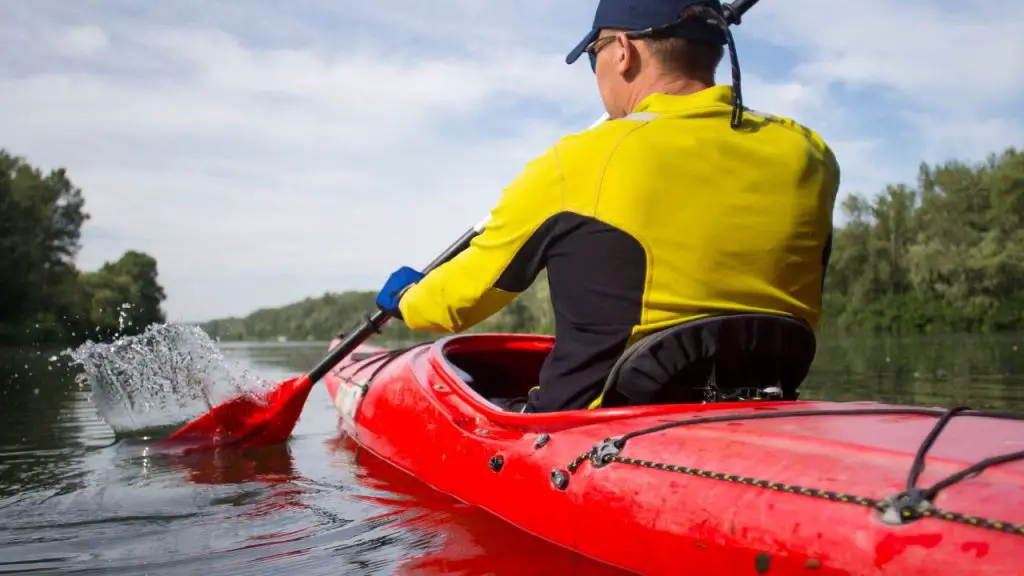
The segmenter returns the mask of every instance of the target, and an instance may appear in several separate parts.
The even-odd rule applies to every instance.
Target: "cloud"
[[[58,54],[74,57],[88,57],[96,55],[108,46],[108,40],[104,30],[95,26],[81,26],[63,29],[54,34],[49,34],[49,42],[53,51]]]
[[[854,3],[831,0],[792,0],[773,2],[762,2],[746,21],[746,31],[758,40],[787,50],[793,61],[786,75],[802,86],[823,87],[832,103],[833,119],[826,124],[837,128],[841,134],[859,134],[881,142],[875,159],[897,158],[904,166],[893,171],[904,178],[913,177],[919,161],[939,162],[964,157],[975,159],[1008,146],[1020,144],[1024,126],[1020,110],[1024,100],[1024,60],[1011,55],[1024,53],[1024,4],[1005,0],[936,1],[923,3],[911,0],[865,0]]]
[[[205,319],[280,304],[330,290],[373,289],[399,264],[422,265],[486,212],[523,165],[563,134],[587,127],[602,111],[587,65],[565,66],[563,56],[588,29],[593,13],[593,1],[486,3],[467,0],[353,2],[252,0],[244,5],[183,0],[173,3],[37,0],[31,3],[7,2],[0,30],[0,145],[42,166],[65,166],[84,191],[92,218],[85,227],[80,265],[91,269],[133,247],[157,257],[172,319]],[[875,192],[886,182],[913,178],[918,161],[981,156],[1019,139],[1023,65],[1010,56],[1024,50],[1011,30],[1022,23],[1022,9],[1008,1],[980,3],[953,11],[912,3],[872,0],[852,5],[827,0],[763,0],[737,29],[746,103],[753,108],[792,117],[820,131],[834,147],[844,170],[844,189]],[[1000,66],[984,65],[998,53],[1006,55]]]

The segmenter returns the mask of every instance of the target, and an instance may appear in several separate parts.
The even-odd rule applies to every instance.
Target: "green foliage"
[[[81,190],[73,185],[63,168],[45,174],[4,150],[0,150],[0,343],[52,342],[73,343],[89,338],[108,339],[116,335],[140,332],[151,323],[165,321],[160,305],[166,297],[158,282],[156,262],[151,256],[130,250],[117,262],[106,264],[96,272],[81,272],[74,266],[74,259],[80,249],[81,227],[89,217]]]
[[[913,333],[1019,330],[1024,326],[1024,155],[1011,148],[976,167],[953,161],[939,166],[921,165],[917,186],[891,185],[873,199],[852,194],[842,204],[849,223],[836,231],[824,295],[822,327],[830,332]],[[229,340],[261,340],[283,338],[294,340],[323,340],[355,326],[366,312],[373,309],[373,292],[351,292],[310,299],[281,308],[260,310],[246,317],[212,321],[203,326],[210,334]],[[472,330],[479,331],[553,333],[554,323],[546,279],[543,273],[533,287],[496,315]],[[390,340],[423,339],[425,335],[412,335],[400,321],[388,324],[384,337]]]
[[[989,332],[1024,328],[1024,229],[1024,154],[1012,148],[975,167],[956,161],[937,166],[921,165],[916,189],[893,185],[872,200],[851,195],[842,205],[850,223],[837,233],[826,285],[824,324],[837,331],[904,332]]]
[[[278,308],[260,309],[243,318],[230,318],[214,320],[202,324],[202,328],[212,337],[230,341],[257,341],[283,339],[294,341],[324,341],[356,327],[367,313],[375,310],[375,291],[351,291],[340,293],[328,293],[317,299],[310,298]],[[553,332],[553,315],[548,298],[546,278],[542,276],[534,285],[503,310],[471,330],[475,332],[491,331],[524,333],[533,332]],[[384,327],[380,336],[374,338],[389,342],[413,341],[426,339],[424,334],[413,333],[401,321],[391,321]]]

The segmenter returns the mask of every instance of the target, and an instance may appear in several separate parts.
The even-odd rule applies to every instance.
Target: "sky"
[[[87,213],[77,265],[89,271],[133,248],[155,256],[168,298],[164,306],[170,321],[196,321],[248,313],[336,290],[377,290],[392,270],[402,265],[423,266],[486,213],[526,163],[564,135],[586,128],[604,112],[586,58],[568,67],[563,57],[589,30],[597,0],[433,0],[288,0],[169,0],[151,3],[126,0],[0,0],[0,146],[44,169],[64,166],[85,196]],[[1008,0],[842,0],[762,0],[735,29],[747,107],[794,118],[819,132],[834,149],[843,172],[841,193],[877,194],[888,183],[914,183],[920,162],[982,161],[988,154],[1024,144],[1024,3]],[[729,82],[727,60],[718,81]]]

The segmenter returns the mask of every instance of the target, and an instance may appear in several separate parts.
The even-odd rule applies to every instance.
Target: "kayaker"
[[[839,181],[839,167],[829,147],[817,133],[790,120],[742,108],[737,62],[720,2],[704,0],[600,0],[591,30],[566,58],[568,64],[587,54],[609,120],[591,129],[563,137],[530,163],[503,192],[485,228],[469,248],[425,277],[406,266],[393,273],[378,297],[378,306],[416,330],[460,332],[495,314],[531,285],[542,269],[547,271],[556,323],[555,345],[525,403],[511,408],[529,413],[597,407],[604,381],[619,355],[641,337],[688,320],[728,312],[769,312],[797,318],[816,330],[832,236],[832,214]],[[715,73],[728,43],[733,67],[733,85],[715,85]]]

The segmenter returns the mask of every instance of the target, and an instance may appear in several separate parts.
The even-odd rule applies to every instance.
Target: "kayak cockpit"
[[[442,344],[441,351],[448,366],[463,383],[479,395],[501,409],[515,411],[521,407],[530,389],[538,385],[538,377],[541,368],[553,345],[553,338],[545,336],[523,335],[475,335],[470,339],[454,337]]]
[[[810,327],[802,320],[782,315],[750,313],[705,317],[661,330],[638,341],[628,348],[610,370],[601,398],[600,408],[632,406],[715,403],[742,400],[797,400],[799,386],[806,377],[816,352],[816,338]],[[449,369],[469,388],[494,405],[507,411],[520,412],[529,390],[539,384],[539,373],[555,341],[551,336],[503,335],[475,335],[469,339],[456,336],[445,339],[441,346],[441,353]]]

